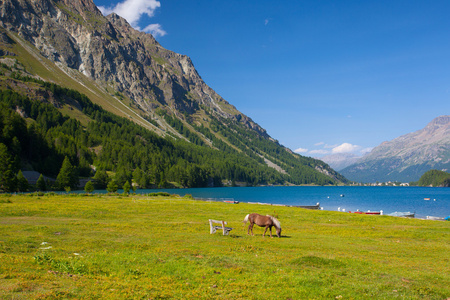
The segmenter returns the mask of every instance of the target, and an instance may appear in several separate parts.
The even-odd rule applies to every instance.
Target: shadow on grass
[[[275,235],[272,238],[277,239],[278,238],[291,238],[291,236],[283,235],[282,235],[279,237]],[[271,238],[269,235],[264,236],[260,235],[256,235],[252,236],[248,236],[250,237],[256,238],[257,237],[267,238]],[[236,238],[241,238],[245,236],[247,236],[248,235],[244,235],[244,236],[232,236]]]
[[[234,238],[243,238],[243,236],[239,235],[235,235],[231,234],[230,236],[229,234],[229,237]]]

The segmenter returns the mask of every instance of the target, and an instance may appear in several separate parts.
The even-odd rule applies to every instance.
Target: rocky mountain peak
[[[424,129],[428,134],[432,135],[436,133],[437,132],[441,132],[445,133],[446,131],[450,130],[450,116],[439,116],[431,121]]]
[[[61,0],[57,1],[43,0],[30,1],[4,0],[0,10],[0,25],[22,37],[39,49],[44,56],[57,63],[60,68],[68,68],[76,70],[91,78],[101,85],[106,85],[111,89],[123,94],[144,111],[150,112],[159,107],[171,107],[168,111],[193,114],[200,104],[208,107],[214,113],[226,118],[236,118],[239,112],[210,88],[206,84],[198,74],[190,58],[165,49],[150,35],[133,29],[126,20],[115,14],[104,17],[91,0]],[[243,120],[255,127],[263,134],[264,130],[244,116]]]
[[[352,180],[384,181],[393,180],[413,181],[418,180],[423,173],[433,168],[441,170],[448,170],[450,167],[450,116],[446,115],[435,118],[424,127],[424,128],[414,132],[403,135],[390,141],[384,142],[375,148],[369,153],[362,157],[357,163],[341,171],[343,175]]]
[[[102,15],[102,14],[92,0],[57,0],[54,2],[64,4],[66,7],[72,11],[75,11],[81,14],[86,14],[86,12],[90,12],[95,14],[98,15]]]

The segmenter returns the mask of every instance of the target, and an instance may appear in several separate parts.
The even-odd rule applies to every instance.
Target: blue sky
[[[203,80],[225,99],[268,131],[271,136],[287,147],[303,155],[317,157],[333,153],[352,152],[358,154],[383,142],[423,128],[435,117],[450,114],[450,1],[384,1],[276,1],[258,0],[242,1],[194,0],[190,1],[172,0],[125,0],[115,1],[93,0],[106,13],[115,11],[137,29],[153,34],[163,47],[190,57]]]

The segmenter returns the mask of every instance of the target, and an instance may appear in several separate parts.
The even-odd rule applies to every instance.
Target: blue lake
[[[377,211],[382,210],[385,215],[394,212],[415,212],[417,218],[424,218],[428,216],[445,217],[450,216],[450,188],[410,187],[377,187],[317,186],[297,186],[287,187],[278,186],[274,187],[238,187],[216,188],[193,188],[189,189],[137,190],[137,193],[166,192],[183,196],[190,193],[194,198],[212,198],[216,200],[227,199],[233,199],[240,202],[255,202],[291,205],[313,205],[319,202],[321,207],[325,210],[337,211],[338,209],[347,211],[366,210]]]

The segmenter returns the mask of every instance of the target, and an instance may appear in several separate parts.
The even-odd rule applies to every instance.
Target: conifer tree
[[[109,177],[106,172],[105,170],[97,170],[93,178],[94,180],[94,185],[96,189],[106,189],[107,186],[109,182]]]
[[[146,186],[141,186],[141,184],[143,176],[144,175],[142,171],[139,167],[139,166],[133,171],[132,176],[133,179],[141,188],[144,187]]]
[[[61,168],[59,173],[57,177],[57,181],[60,188],[61,189],[66,189],[67,191],[67,188],[74,189],[78,188],[77,187],[79,182],[77,174],[75,169],[70,162],[69,158],[66,156],[64,160]]]
[[[47,185],[45,181],[44,177],[41,173],[36,183],[36,186],[38,190],[42,191],[46,191],[47,189]]]
[[[107,188],[107,190],[109,193],[113,193],[117,192],[118,188],[118,186],[116,182],[114,181],[116,180],[112,180],[108,183]]]
[[[7,147],[2,143],[0,143],[0,190],[7,192],[14,192],[16,189],[16,177],[14,173],[13,167],[13,163],[10,155],[9,155]]]
[[[29,187],[29,185],[28,181],[23,174],[21,170],[20,169],[17,175],[17,179],[18,191],[23,192],[24,192],[28,191]]]
[[[90,193],[94,191],[94,186],[92,182],[93,181],[88,181],[85,186],[84,189],[86,193]]]
[[[130,183],[128,182],[130,181],[126,181],[124,185],[123,186],[123,191],[125,194],[129,194],[131,187]]]

